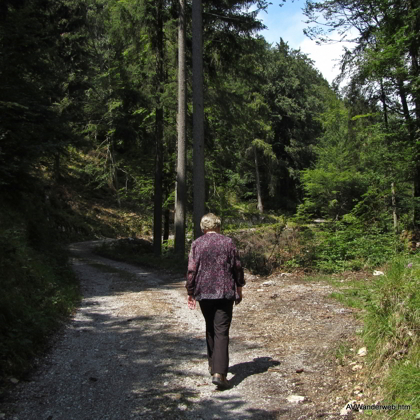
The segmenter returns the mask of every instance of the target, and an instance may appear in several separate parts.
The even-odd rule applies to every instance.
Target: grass
[[[336,276],[330,278],[329,282],[339,289],[331,295],[346,305],[361,309],[364,325],[362,336],[364,343],[368,350],[368,366],[365,379],[367,386],[377,394],[382,394],[381,404],[411,406],[411,410],[390,410],[378,412],[365,412],[373,419],[385,418],[402,419],[413,419],[420,411],[420,342],[419,338],[420,324],[420,254],[398,256],[384,269],[385,275],[369,278],[365,280],[351,280],[342,283],[338,281]],[[341,346],[337,351],[337,358],[340,363],[346,350]]]

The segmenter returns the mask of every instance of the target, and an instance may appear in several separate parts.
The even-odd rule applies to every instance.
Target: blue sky
[[[304,22],[307,18],[302,14],[302,9],[305,4],[305,0],[295,0],[294,2],[287,0],[285,3],[277,1],[272,1],[273,4],[268,7],[267,12],[260,12],[258,16],[268,29],[259,33],[270,43],[277,43],[281,38],[288,43],[290,47],[296,49],[300,48],[302,52],[308,55],[315,63],[315,65],[318,69],[330,83],[338,75],[339,71],[337,65],[342,52],[343,45],[336,43],[337,44],[319,46],[308,38],[303,33],[303,29],[307,26]],[[282,8],[278,4],[283,4]]]

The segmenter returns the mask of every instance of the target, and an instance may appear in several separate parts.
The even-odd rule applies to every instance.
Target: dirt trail
[[[95,242],[85,242],[72,245],[74,269],[80,278],[83,296],[80,308],[59,336],[51,352],[40,361],[38,368],[28,381],[18,384],[0,411],[3,419],[28,420],[229,419],[337,419],[345,401],[338,396],[346,381],[337,376],[334,352],[338,342],[352,335],[357,326],[352,312],[327,297],[332,289],[321,283],[302,282],[290,276],[277,276],[264,280],[247,275],[248,284],[244,290],[244,302],[235,308],[231,334],[229,378],[233,388],[218,392],[211,383],[207,369],[203,318],[199,310],[191,311],[187,308],[183,279],[95,256],[90,251]],[[302,402],[290,402],[287,398],[293,395],[305,398]]]

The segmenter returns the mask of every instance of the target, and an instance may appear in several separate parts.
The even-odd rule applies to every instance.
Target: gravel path
[[[83,297],[80,307],[64,330],[58,336],[51,352],[43,358],[30,380],[18,384],[1,411],[0,418],[20,420],[226,419],[340,419],[339,412],[345,401],[340,401],[337,390],[344,387],[329,351],[333,345],[354,331],[356,324],[351,312],[326,297],[331,291],[326,285],[297,283],[289,278],[274,278],[265,285],[257,278],[248,275],[248,284],[244,291],[244,302],[235,308],[231,333],[230,390],[218,391],[211,383],[207,368],[203,319],[200,310],[192,311],[187,308],[183,279],[95,256],[90,251],[95,242],[72,244],[73,268],[80,278]],[[291,396],[299,396],[302,401],[293,403]]]

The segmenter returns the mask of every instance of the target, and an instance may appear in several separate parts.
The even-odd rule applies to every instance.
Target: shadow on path
[[[229,380],[232,386],[238,386],[242,381],[250,376],[267,372],[269,368],[271,368],[280,365],[280,362],[273,359],[269,357],[259,357],[254,359],[250,362],[245,362],[234,365],[229,368],[229,372],[235,375]]]

